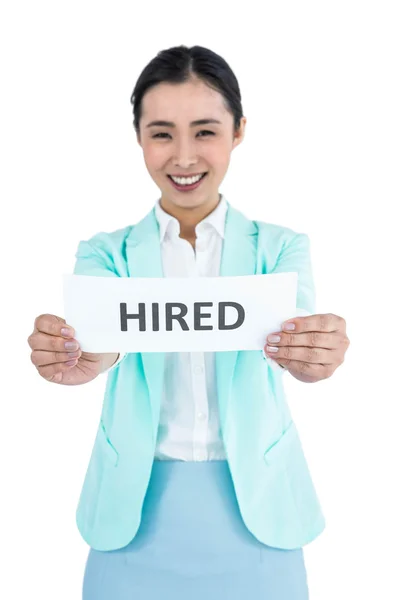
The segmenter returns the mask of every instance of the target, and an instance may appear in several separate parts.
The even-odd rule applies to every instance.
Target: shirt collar
[[[211,225],[224,240],[225,228],[225,223],[227,208],[227,202],[225,197],[221,194],[220,202],[214,210],[204,219],[199,223],[197,225],[195,229],[197,234],[203,229],[205,225]],[[165,212],[160,203],[160,198],[155,205],[155,214],[159,224],[160,238],[160,244],[164,241],[167,232],[172,235],[179,236],[180,230],[179,220]]]

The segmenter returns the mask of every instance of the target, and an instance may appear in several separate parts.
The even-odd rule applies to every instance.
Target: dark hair
[[[160,51],[143,70],[137,81],[131,96],[134,118],[133,124],[137,134],[139,133],[139,124],[142,112],[142,100],[145,93],[152,87],[162,82],[183,83],[196,76],[217,91],[221,93],[224,98],[227,109],[234,115],[234,130],[238,129],[243,112],[241,100],[241,95],[237,79],[227,62],[220,56],[214,52],[204,47],[198,46],[189,47],[181,45]]]

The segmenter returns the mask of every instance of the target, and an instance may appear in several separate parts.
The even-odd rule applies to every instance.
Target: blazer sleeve
[[[284,243],[273,269],[270,273],[293,272],[298,272],[298,283],[296,303],[296,310],[300,313],[292,316],[301,316],[315,314],[316,297],[310,253],[310,241],[308,235],[301,233],[294,235],[291,239]]]
[[[104,236],[104,234],[97,234],[91,241],[80,241],[75,255],[76,261],[74,267],[73,274],[106,277],[117,277],[119,276],[115,269],[112,257],[101,247],[96,247],[96,241],[97,237]],[[126,357],[128,353],[119,354],[116,362],[101,374],[105,374],[117,367]]]
[[[274,267],[269,273],[294,272],[298,272],[298,282],[296,304],[296,312],[292,317],[301,316],[308,316],[315,313],[316,297],[312,266],[310,252],[310,241],[308,235],[301,233],[296,233],[291,239],[284,242]],[[267,355],[263,348],[263,354],[265,359],[272,368],[277,371],[283,371],[287,370]]]

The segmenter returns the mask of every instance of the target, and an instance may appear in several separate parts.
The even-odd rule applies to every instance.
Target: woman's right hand
[[[119,354],[91,353],[81,351],[78,343],[74,338],[74,329],[70,326],[60,317],[48,314],[44,314],[35,319],[34,330],[27,340],[32,351],[31,360],[42,377],[50,382],[67,385],[80,385],[91,381],[115,362]],[[65,328],[71,331],[71,335],[67,336],[61,330]],[[74,344],[74,347],[66,347],[65,343]],[[68,354],[72,352],[75,356]]]

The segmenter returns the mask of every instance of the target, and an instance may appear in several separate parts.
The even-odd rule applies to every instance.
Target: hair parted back
[[[226,107],[232,114],[234,118],[234,130],[238,129],[243,115],[240,88],[236,77],[229,65],[222,57],[209,49],[198,45],[191,47],[181,45],[160,51],[145,67],[138,78],[131,96],[131,101],[134,116],[133,125],[137,134],[139,134],[139,125],[142,113],[142,98],[149,89],[162,82],[175,83],[183,83],[193,78],[198,78],[215,90],[221,93],[224,99]]]

